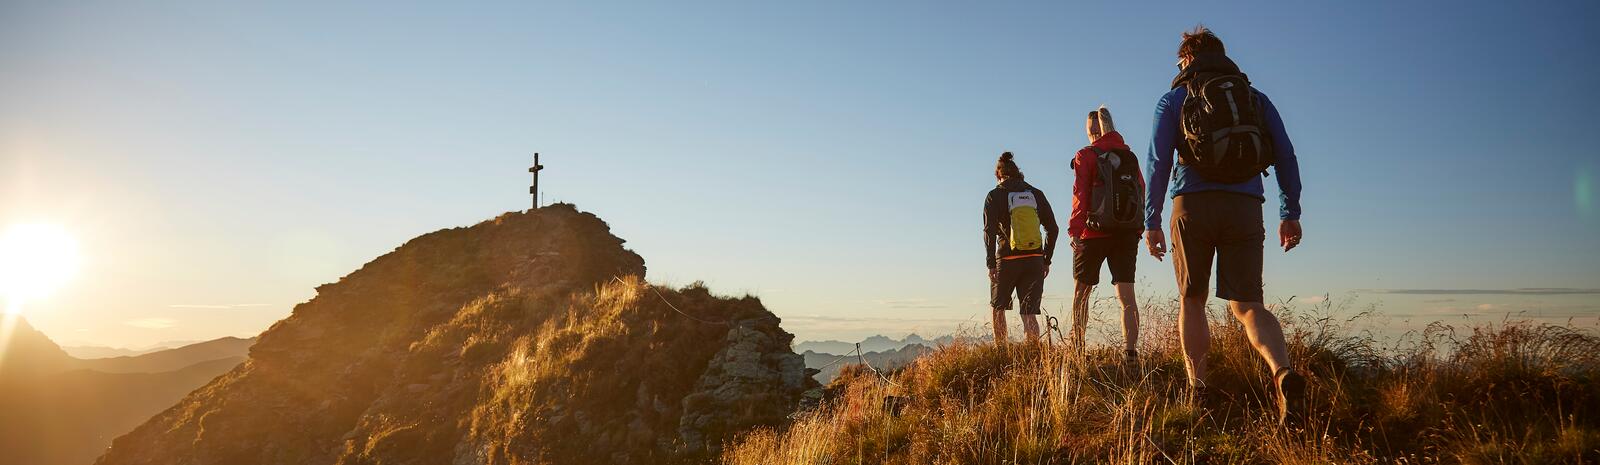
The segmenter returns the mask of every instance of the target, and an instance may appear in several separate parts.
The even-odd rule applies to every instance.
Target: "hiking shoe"
[[[1308,414],[1306,402],[1306,382],[1304,377],[1291,368],[1285,367],[1279,369],[1275,376],[1277,390],[1279,421],[1280,427],[1295,429],[1305,428],[1305,419]]]

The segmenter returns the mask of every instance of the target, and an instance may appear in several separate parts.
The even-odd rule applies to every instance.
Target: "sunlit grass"
[[[1439,324],[1389,347],[1352,330],[1351,321],[1285,312],[1295,363],[1312,373],[1312,422],[1304,431],[1284,432],[1274,422],[1268,373],[1236,322],[1218,319],[1213,322],[1212,383],[1219,397],[1204,406],[1189,405],[1184,396],[1185,380],[1170,305],[1145,306],[1149,311],[1139,366],[1124,366],[1115,347],[1099,347],[1080,355],[1056,345],[959,343],[941,348],[884,380],[862,369],[845,370],[829,389],[829,400],[785,429],[756,431],[743,436],[723,457],[724,464],[786,464],[1281,463],[1596,463],[1600,455],[1600,337],[1572,328],[1513,321],[1470,328],[1464,333]],[[889,397],[904,398],[906,406],[898,414],[882,407]]]

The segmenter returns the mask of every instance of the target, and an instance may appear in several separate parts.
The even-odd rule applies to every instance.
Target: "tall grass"
[[[1230,318],[1213,318],[1210,386],[1218,392],[1204,405],[1192,405],[1184,399],[1185,378],[1175,327],[1175,305],[1148,305],[1139,365],[1125,366],[1116,347],[1096,347],[1081,355],[1056,343],[1002,344],[959,343],[944,347],[885,379],[866,369],[845,370],[829,388],[828,400],[782,429],[762,429],[742,435],[721,458],[725,464],[838,464],[1305,463],[1600,463],[1600,337],[1574,328],[1509,321],[1464,330],[1438,324],[1386,348],[1374,338],[1352,330],[1352,321],[1326,317],[1328,306],[1303,314],[1281,309],[1295,365],[1310,373],[1310,426],[1290,433],[1276,428],[1268,370],[1248,343],[1242,327]],[[887,398],[902,399],[903,409],[885,408]]]

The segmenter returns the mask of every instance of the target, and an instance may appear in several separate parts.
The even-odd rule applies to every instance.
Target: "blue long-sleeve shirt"
[[[1184,86],[1179,86],[1164,95],[1157,104],[1150,151],[1147,157],[1148,167],[1146,228],[1160,230],[1170,179],[1171,197],[1193,192],[1212,191],[1226,191],[1250,195],[1265,200],[1262,178],[1258,177],[1238,184],[1226,184],[1207,181],[1186,166],[1173,164],[1176,144],[1183,141],[1181,122],[1181,107],[1188,93]],[[1299,220],[1301,215],[1300,196],[1302,187],[1295,152],[1278,112],[1266,95],[1252,88],[1271,138],[1276,158],[1273,169],[1280,193],[1280,218],[1286,220]]]

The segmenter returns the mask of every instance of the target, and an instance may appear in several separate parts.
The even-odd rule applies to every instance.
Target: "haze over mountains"
[[[117,437],[179,400],[182,396],[241,363],[254,339],[226,338],[134,356],[83,360],[72,356],[23,319],[16,318],[5,346],[0,348],[0,411],[5,413],[0,430],[0,465],[79,465],[91,462]]]
[[[127,356],[135,356],[158,351],[176,348],[204,341],[164,341],[152,345],[141,347],[114,347],[95,345],[64,345],[60,348],[75,358],[84,359],[109,358]]]

